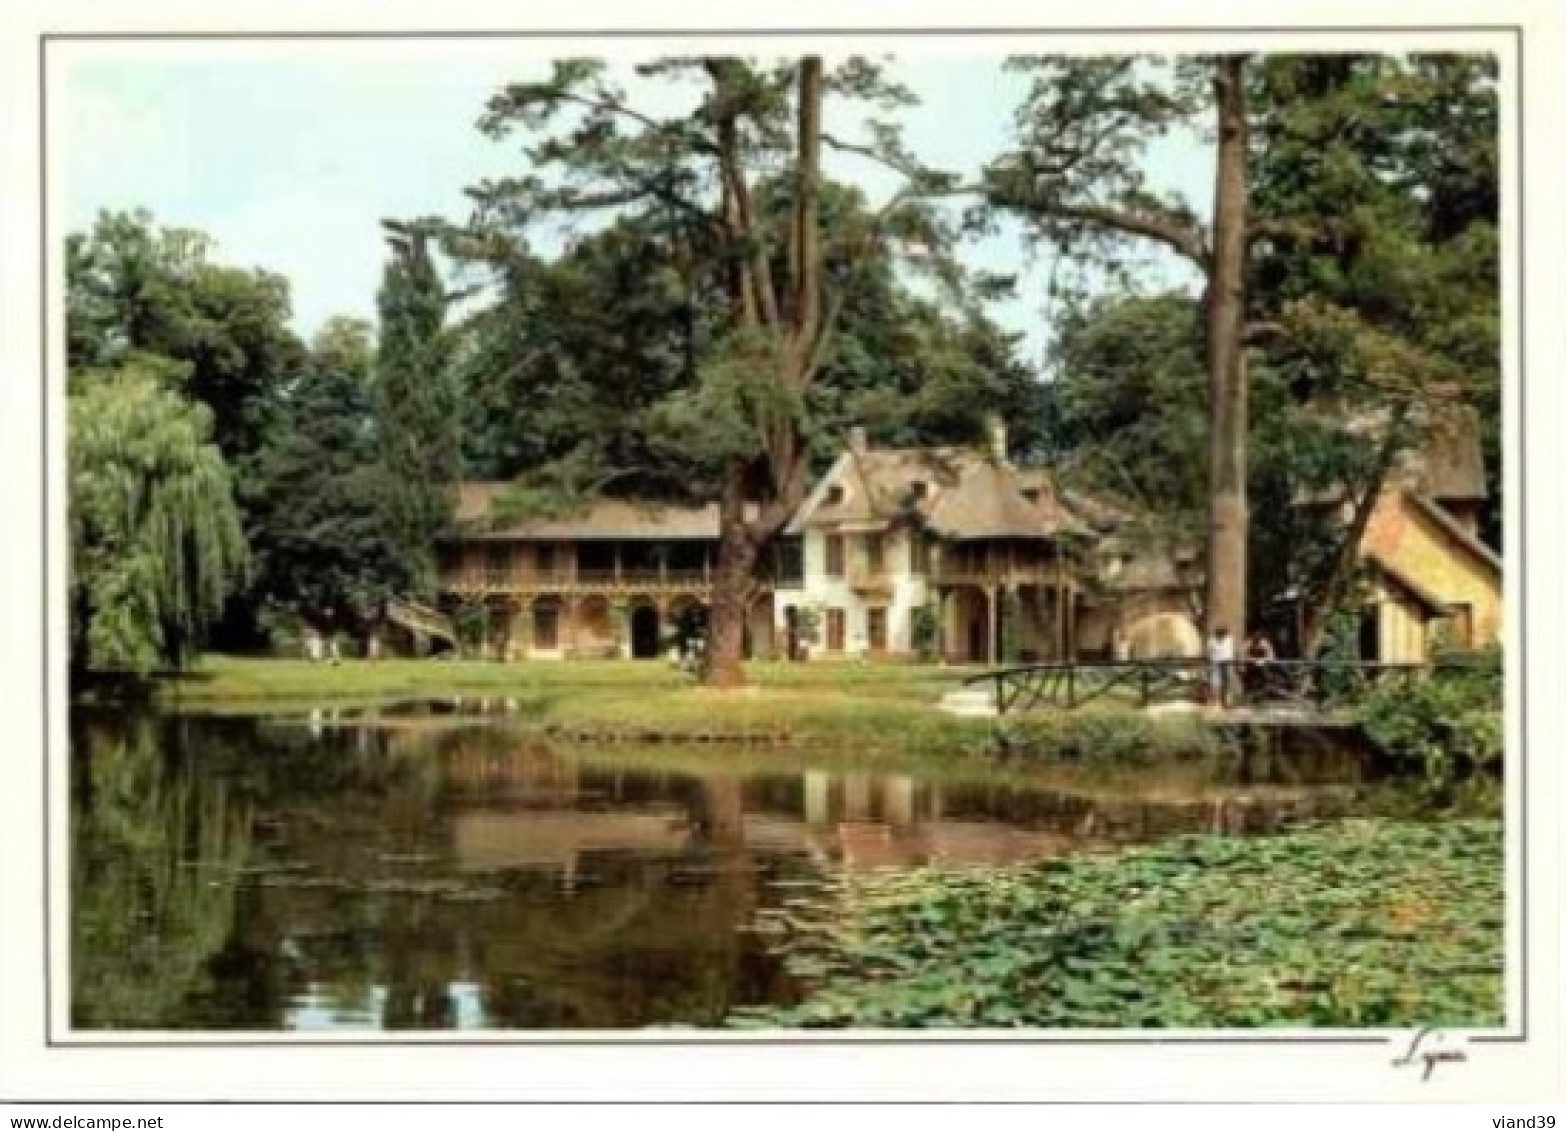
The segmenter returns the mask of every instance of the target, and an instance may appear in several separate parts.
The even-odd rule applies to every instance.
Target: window
[[[915,503],[921,503],[927,500],[929,493],[929,485],[924,481],[916,481],[911,484],[910,491],[911,500]]]
[[[867,610],[867,628],[868,646],[871,653],[876,654],[882,654],[886,652],[887,646],[887,610],[883,607],[874,607]]]
[[[865,536],[864,548],[867,572],[873,576],[879,575],[884,572],[884,546],[882,537],[878,534],[870,534]]]
[[[910,572],[915,576],[923,576],[929,572],[929,542],[922,532],[916,530],[910,533]]]
[[[827,644],[828,651],[839,652],[844,651],[845,633],[845,611],[840,608],[829,608],[826,612]]]
[[[539,575],[547,577],[554,574],[556,565],[555,546],[548,544],[540,544],[535,549],[535,558],[537,571]]]
[[[775,545],[774,556],[775,583],[779,588],[798,588],[803,585],[804,569],[803,544],[799,537],[785,537],[779,539]]]
[[[828,534],[825,540],[825,572],[828,577],[841,578],[844,574],[844,540],[841,534]]]
[[[844,502],[846,495],[844,487],[840,484],[832,484],[829,488],[827,492],[825,501],[827,505],[833,506],[838,505]]]

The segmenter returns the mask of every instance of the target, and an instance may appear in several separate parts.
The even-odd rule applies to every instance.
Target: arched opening
[[[657,608],[651,604],[643,603],[635,606],[632,611],[630,620],[631,654],[633,659],[654,659],[660,654],[660,616]]]
[[[533,603],[531,612],[532,618],[531,644],[534,649],[547,652],[556,651],[560,648],[561,601],[554,597],[541,597]]]
[[[580,654],[599,658],[613,656],[618,652],[613,612],[608,599],[602,596],[590,596],[583,600],[578,608],[576,649]]]

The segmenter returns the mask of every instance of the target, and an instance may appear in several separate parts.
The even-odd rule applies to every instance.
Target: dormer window
[[[840,484],[832,484],[828,489],[825,501],[827,505],[832,506],[839,505],[844,502],[846,495],[844,487]]]
[[[1021,491],[1022,496],[1030,503],[1037,503],[1041,494],[1037,487],[1028,487]]]
[[[911,484],[910,491],[910,497],[914,503],[920,503],[926,501],[929,495],[929,486],[927,482],[923,481],[916,481]]]

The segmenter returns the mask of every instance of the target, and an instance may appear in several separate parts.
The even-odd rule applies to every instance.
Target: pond
[[[420,709],[347,716],[240,718],[111,715],[78,710],[72,724],[72,1021],[77,1029],[236,1030],[604,1029],[717,1025],[736,1008],[791,1003],[799,992],[755,931],[759,913],[782,906],[845,869],[912,869],[928,863],[981,867],[1091,852],[1191,831],[1252,834],[1376,804],[1344,764],[1286,783],[1276,760],[1238,774],[1141,774],[1132,781],[1005,777],[982,768],[858,768],[840,753],[552,747],[504,715],[477,717]]]

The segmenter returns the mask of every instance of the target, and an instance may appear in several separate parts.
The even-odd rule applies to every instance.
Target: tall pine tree
[[[426,596],[434,584],[433,542],[449,521],[453,487],[461,471],[459,405],[449,362],[449,340],[444,327],[448,297],[428,245],[428,235],[416,227],[387,223],[392,253],[378,297],[380,333],[374,372],[374,406],[382,469],[390,489],[389,508],[393,540],[417,553],[412,586]]]

